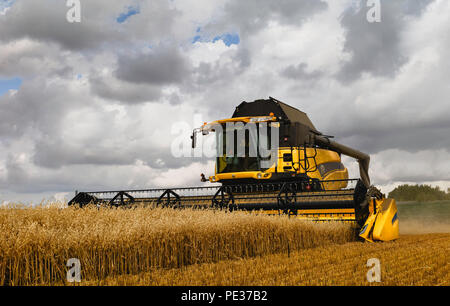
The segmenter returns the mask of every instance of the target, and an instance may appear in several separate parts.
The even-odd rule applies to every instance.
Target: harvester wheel
[[[181,200],[179,195],[172,190],[168,189],[158,198],[157,202],[157,206],[161,205],[161,207],[166,208],[172,208],[176,209],[177,208],[181,208]]]
[[[278,192],[277,201],[280,210],[282,210],[286,214],[291,214],[292,209],[295,204],[297,201],[296,193],[295,189],[292,184],[286,183],[281,187],[279,194]]]
[[[135,200],[131,195],[126,192],[122,191],[120,191],[110,200],[108,204],[110,207],[114,207],[116,208],[121,207],[125,207],[126,205],[130,205],[134,204]]]
[[[223,185],[216,193],[212,199],[212,207],[216,209],[228,209],[230,212],[236,209],[236,206],[234,202],[234,198],[232,192],[229,190],[225,190]]]
[[[81,208],[90,204],[96,205],[101,201],[97,198],[96,197],[84,192],[79,192],[81,193],[77,193],[77,194],[72,200],[68,202],[68,206],[77,205]]]

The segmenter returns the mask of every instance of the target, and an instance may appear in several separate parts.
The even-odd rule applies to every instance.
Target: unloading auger
[[[204,187],[194,187],[109,191],[78,192],[68,205],[84,206],[90,203],[98,205],[119,206],[141,205],[180,208],[186,207],[226,209],[230,211],[238,210],[259,211],[269,214],[286,214],[293,217],[317,221],[329,221],[350,222],[356,224],[360,230],[358,235],[368,241],[389,241],[399,237],[399,224],[395,200],[386,198],[378,189],[370,184],[369,171],[370,157],[366,154],[333,141],[331,136],[324,135],[317,130],[305,113],[271,97],[269,99],[241,103],[230,118],[207,123],[193,131],[192,140],[192,148],[196,146],[196,137],[198,133],[205,135],[215,132],[217,151],[215,174],[207,178],[202,174],[202,182],[209,181],[216,184]],[[349,179],[347,170],[341,161],[341,154],[358,160],[360,173],[360,179]]]

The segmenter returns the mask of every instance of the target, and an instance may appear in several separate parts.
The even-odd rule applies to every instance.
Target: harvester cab
[[[386,199],[380,191],[370,184],[369,171],[370,157],[366,154],[333,141],[331,136],[324,135],[318,131],[305,113],[271,97],[266,100],[257,100],[253,102],[242,102],[235,110],[231,118],[206,123],[193,131],[191,138],[193,149],[197,144],[197,134],[207,135],[214,134],[216,138],[216,160],[215,173],[207,178],[202,173],[202,180],[211,182],[210,186],[112,191],[77,192],[69,204],[82,206],[92,203],[98,206],[123,206],[138,205],[180,208],[184,207],[225,209],[230,210],[261,211],[268,214],[286,214],[292,217],[320,222],[329,222],[333,221],[354,223],[358,229],[360,237],[368,241],[386,241],[398,238],[399,232],[396,203],[394,199]],[[350,179],[347,168],[343,165],[341,159],[342,154],[358,160],[360,179]]]

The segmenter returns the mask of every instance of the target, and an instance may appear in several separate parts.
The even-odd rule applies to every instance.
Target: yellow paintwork
[[[386,199],[376,200],[374,198],[376,209],[373,209],[373,202],[369,204],[369,208],[370,214],[360,232],[359,236],[369,242],[380,241],[391,241],[399,238],[399,223],[397,215],[397,207],[394,199]],[[313,221],[337,221],[347,223],[347,222],[354,223],[355,221],[355,213],[354,209],[319,209],[315,210],[299,210],[291,212],[294,218]],[[281,215],[284,212],[280,210],[268,210],[261,213],[273,215],[277,214]]]
[[[373,208],[373,203],[370,203],[369,205],[370,214],[365,224],[362,228],[360,232],[360,237],[364,238],[367,241],[373,242],[374,241],[387,241],[394,240],[399,238],[399,223],[397,215],[397,209],[396,204],[394,199],[383,199],[379,200],[374,200],[376,209]]]
[[[212,176],[208,179],[212,182],[217,182],[222,180],[239,179],[270,179],[272,175],[273,174],[269,172],[257,171],[248,171],[244,172],[240,172],[226,173],[217,174],[214,176]]]
[[[291,211],[291,217],[298,219],[312,221],[320,222],[331,221],[337,221],[347,223],[355,223],[355,218],[354,209],[321,209],[319,210],[303,210]],[[266,210],[264,211],[260,211],[259,213],[271,215],[282,215],[285,213],[281,210]]]
[[[348,179],[348,172],[347,168],[334,170],[327,173],[322,177],[318,168],[321,164],[333,162],[341,162],[341,159],[338,153],[330,150],[322,149],[306,148],[306,159],[305,157],[304,148],[299,147],[297,148],[279,148],[277,163],[265,171],[252,171],[225,173],[217,173],[217,168],[215,175],[208,178],[212,182],[219,182],[224,180],[243,179],[248,179],[267,180],[272,178],[272,174],[277,173],[291,173],[293,176],[307,172],[309,177],[321,180],[343,180]],[[324,186],[325,190],[336,190],[348,187],[347,186],[347,181],[335,182],[326,183]],[[282,159],[284,154],[292,154],[292,160],[295,162],[286,162]],[[287,169],[284,167],[291,167],[291,169]]]

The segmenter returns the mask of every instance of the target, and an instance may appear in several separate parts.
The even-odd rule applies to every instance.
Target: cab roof
[[[269,99],[262,99],[256,100],[252,102],[243,102],[238,106],[236,108],[233,114],[232,118],[242,117],[261,116],[267,116],[271,113],[281,121],[289,121],[293,123],[297,122],[308,127],[312,132],[317,134],[321,134],[315,127],[309,118],[306,113],[299,110],[276,99],[269,97]]]

